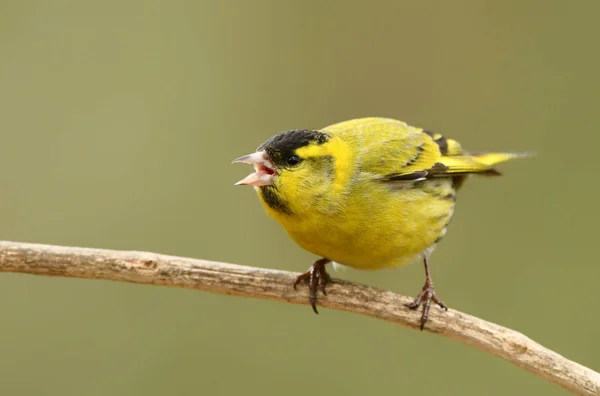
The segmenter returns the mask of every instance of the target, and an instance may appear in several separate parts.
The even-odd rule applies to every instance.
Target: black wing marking
[[[384,180],[389,181],[414,181],[423,180],[427,177],[428,173],[427,171],[418,171],[413,173],[405,174],[401,174],[395,173],[384,176]]]
[[[439,147],[440,152],[443,156],[448,154],[448,142],[446,138],[440,134],[427,130],[423,130],[423,134],[424,133],[430,136]]]

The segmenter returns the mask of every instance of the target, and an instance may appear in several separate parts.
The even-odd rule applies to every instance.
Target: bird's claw
[[[317,305],[317,291],[320,290],[325,295],[327,295],[326,290],[326,285],[331,282],[331,278],[325,269],[325,265],[330,261],[326,259],[322,259],[316,261],[310,268],[308,271],[298,276],[293,286],[295,290],[298,284],[302,283],[307,283],[309,287],[309,301],[315,313],[318,314]]]
[[[429,280],[427,280],[421,292],[417,296],[413,302],[405,305],[407,307],[412,310],[418,309],[419,306],[423,306],[421,319],[420,320],[420,330],[423,330],[428,318],[430,307],[432,301],[443,309],[447,311],[448,309],[446,305],[442,300],[437,297],[433,283]]]

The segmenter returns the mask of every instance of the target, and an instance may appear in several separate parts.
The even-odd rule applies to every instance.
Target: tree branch
[[[291,286],[297,275],[293,273],[143,252],[120,251],[67,247],[0,241],[0,272],[10,272],[52,276],[98,279],[186,288],[222,294],[274,300],[296,304],[308,304],[307,289],[301,288],[296,292]],[[583,395],[600,395],[600,374],[568,359],[542,346],[520,333],[466,314],[451,309],[446,312],[435,311],[430,314],[425,330],[469,344],[502,358],[532,373],[575,393]],[[327,296],[320,297],[319,306],[351,312],[380,319],[412,328],[418,329],[420,313],[405,309],[404,304],[410,302],[411,298],[361,285],[343,281],[334,281],[329,287]]]

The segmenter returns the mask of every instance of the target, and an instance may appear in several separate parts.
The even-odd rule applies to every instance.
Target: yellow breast
[[[454,208],[454,191],[451,180],[447,179],[419,182],[411,186],[395,186],[365,179],[359,180],[352,185],[352,190],[334,213],[323,213],[317,206],[300,217],[287,215],[274,211],[269,211],[286,230],[292,239],[303,248],[319,256],[359,269],[377,269],[404,265],[435,243],[444,234]]]

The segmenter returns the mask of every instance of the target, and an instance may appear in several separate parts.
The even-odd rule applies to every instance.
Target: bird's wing
[[[325,128],[327,132],[341,135],[358,150],[357,156],[360,160],[360,169],[380,179],[394,182],[409,181],[417,181],[437,177],[452,177],[476,173],[488,175],[497,175],[501,174],[492,167],[498,163],[519,156],[519,154],[505,153],[471,154],[465,153],[457,141],[445,137],[440,134],[418,128],[412,127],[401,121],[385,118],[362,118],[341,123]]]
[[[476,173],[486,175],[501,175],[493,166],[497,164],[524,155],[513,153],[497,153],[471,154],[464,152],[457,141],[427,130],[410,126],[404,122],[392,119],[371,117],[351,120],[332,125],[322,130],[328,133],[339,136],[356,150],[356,160],[361,172],[367,173],[378,179],[397,182],[406,181],[410,182],[439,177],[452,177]]]
[[[332,125],[324,129],[323,131],[340,137],[353,148],[356,163],[361,172],[371,175],[376,178],[386,178],[388,175],[395,180],[414,180],[425,176],[430,168],[438,161],[441,156],[437,143],[421,130],[409,126],[405,123],[397,120],[385,118],[361,118]]]
[[[439,134],[424,130],[419,130],[420,134],[420,138],[424,143],[421,147],[430,151],[429,155],[425,159],[421,159],[422,153],[415,153],[411,163],[397,172],[385,175],[385,179],[390,181],[405,180],[422,180],[430,178],[445,177],[452,177],[478,173],[493,176],[502,174],[492,166],[498,163],[513,158],[518,155],[510,153],[494,153],[473,155],[464,152],[458,142],[452,139],[447,138]],[[415,169],[418,165],[422,169]]]

